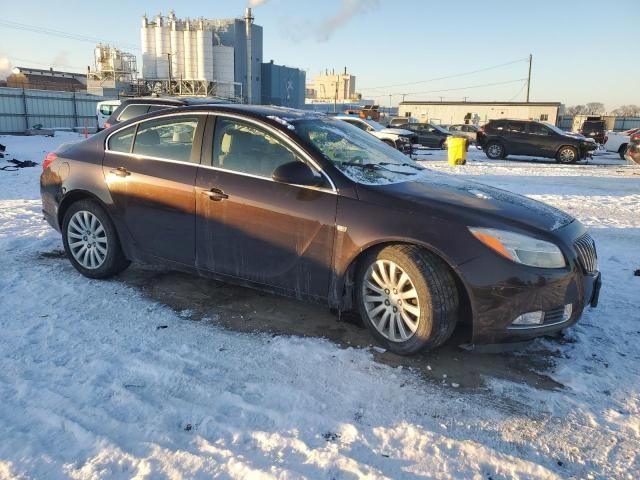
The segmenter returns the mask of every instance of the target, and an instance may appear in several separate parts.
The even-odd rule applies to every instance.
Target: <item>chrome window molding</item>
[[[141,119],[121,127],[112,132],[105,138],[104,145],[104,151],[111,154],[120,155],[142,159],[148,159],[184,165],[192,165],[213,170],[245,176],[274,182],[273,178],[206,165],[168,159],[164,158],[141,155],[130,152],[121,152],[110,150],[108,146],[111,137],[117,133],[128,128],[137,126],[142,123],[166,118],[183,116],[190,117],[197,115],[202,116],[214,116],[230,118],[251,123],[271,133],[275,136],[312,166],[326,179],[331,187],[331,189],[300,185],[295,186],[308,189],[329,192],[337,195],[337,188],[332,180],[320,166],[318,163],[280,131],[263,122],[247,117],[228,112],[196,111],[198,112],[178,112],[150,118]],[[135,142],[132,142],[132,149]],[[135,133],[137,136],[137,127]]]

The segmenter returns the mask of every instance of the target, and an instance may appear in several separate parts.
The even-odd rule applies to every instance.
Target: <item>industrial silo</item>
[[[142,78],[156,78],[156,63],[155,40],[155,33],[153,24],[149,24],[148,19],[145,14],[142,18],[141,33],[142,55]]]
[[[168,79],[169,75],[169,62],[170,44],[169,27],[165,24],[161,15],[156,16],[155,29],[156,64],[156,77],[159,79]]]

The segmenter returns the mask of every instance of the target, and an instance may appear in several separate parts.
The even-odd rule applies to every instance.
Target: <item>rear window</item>
[[[122,122],[130,119],[135,117],[143,115],[147,113],[149,109],[149,105],[144,104],[130,104],[125,107],[118,117],[118,121]]]

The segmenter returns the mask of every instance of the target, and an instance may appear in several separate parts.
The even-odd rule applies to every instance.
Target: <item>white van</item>
[[[116,108],[120,105],[121,101],[119,100],[108,100],[106,101],[98,102],[96,105],[97,121],[97,127],[98,131],[103,130],[105,121],[106,121]]]

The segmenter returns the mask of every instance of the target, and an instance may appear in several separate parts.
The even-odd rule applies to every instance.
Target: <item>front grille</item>
[[[593,273],[597,271],[597,254],[594,240],[591,237],[588,233],[586,233],[575,241],[574,246],[577,253],[579,262],[585,273]]]

